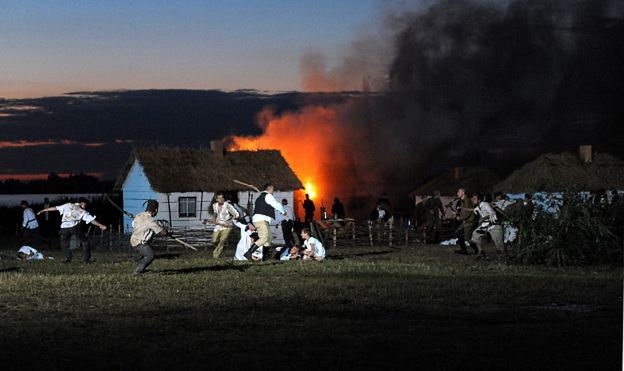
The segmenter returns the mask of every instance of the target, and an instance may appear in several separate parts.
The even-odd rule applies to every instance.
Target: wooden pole
[[[169,227],[172,228],[172,221],[171,210],[170,195],[169,193],[165,194],[167,195],[168,213],[169,219]]]
[[[372,224],[373,222],[369,220],[368,222],[369,236],[370,246],[372,249],[373,245],[373,239]]]
[[[335,222],[331,224],[333,231],[333,245],[334,249],[336,248],[337,244],[337,232],[335,224]]]
[[[409,228],[405,228],[405,246],[407,247],[409,243]]]
[[[199,220],[201,221],[203,204],[203,199],[204,193],[205,192],[201,191],[200,202]]]
[[[352,239],[353,247],[357,246],[356,245],[356,241],[355,226],[355,220],[353,220],[351,225],[352,233]]]
[[[392,216],[389,220],[388,224],[389,226],[389,247],[393,248],[393,225],[394,217]]]

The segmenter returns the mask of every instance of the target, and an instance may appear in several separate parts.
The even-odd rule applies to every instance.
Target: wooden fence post
[[[393,224],[394,218],[393,216],[389,219],[388,223],[389,227],[389,247],[393,248]]]

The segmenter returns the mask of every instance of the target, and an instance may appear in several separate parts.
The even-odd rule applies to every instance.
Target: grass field
[[[399,249],[377,248],[340,248],[329,251],[329,259],[321,263],[294,262],[240,263],[210,259],[208,253],[161,254],[143,277],[132,277],[136,254],[95,252],[93,265],[80,264],[80,253],[70,265],[61,264],[62,253],[53,251],[57,261],[19,262],[14,260],[15,249],[0,252],[0,369],[199,369],[360,369],[373,370],[412,369],[622,369],[622,266],[555,269],[544,267],[510,266],[495,258],[486,262],[475,262],[474,257],[454,255],[451,247],[422,246]]]

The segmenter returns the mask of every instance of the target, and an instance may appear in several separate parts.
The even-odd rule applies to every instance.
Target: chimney
[[[225,152],[224,143],[222,140],[212,140],[214,141],[210,141],[210,149],[213,154],[221,156],[224,156]]]
[[[460,167],[453,167],[452,170],[452,179],[454,180],[458,180],[461,178],[462,174],[462,168]]]
[[[585,163],[591,163],[592,161],[592,145],[580,145],[579,148],[579,156],[582,162]]]

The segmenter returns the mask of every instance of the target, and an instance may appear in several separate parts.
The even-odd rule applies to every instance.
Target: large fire
[[[255,137],[246,137],[236,136],[232,138],[232,144],[229,150],[247,150],[270,149],[280,150],[285,159],[305,186],[305,192],[315,201],[317,213],[322,205],[328,207],[335,196],[336,179],[334,169],[330,168],[331,164],[339,161],[340,154],[333,150],[338,142],[342,140],[340,125],[336,125],[336,111],[328,107],[309,106],[297,112],[288,112],[278,116],[269,109],[262,110],[258,116],[258,122],[265,131],[262,135]]]

